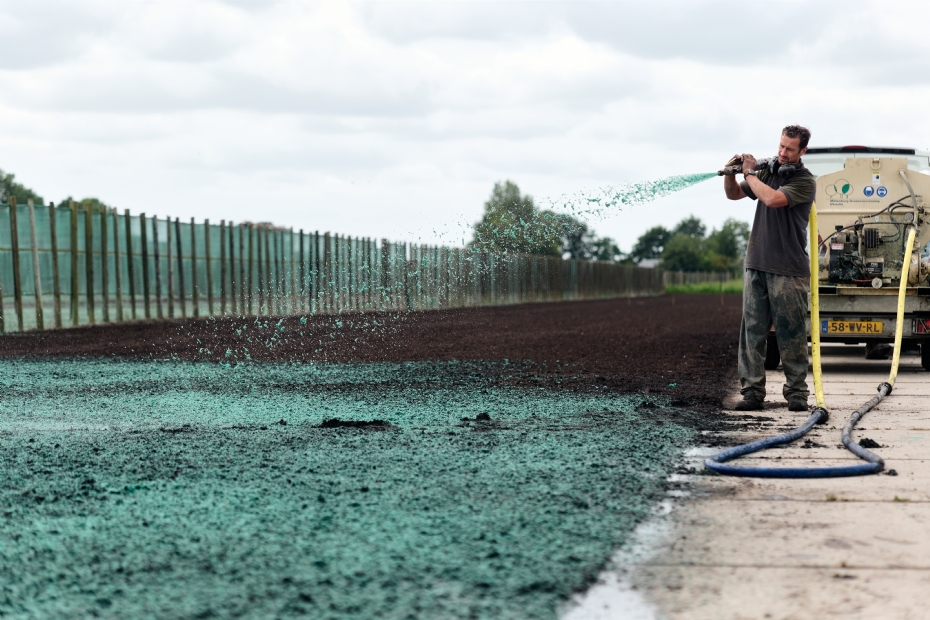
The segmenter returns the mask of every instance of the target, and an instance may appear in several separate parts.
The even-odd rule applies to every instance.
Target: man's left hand
[[[753,155],[749,154],[742,154],[742,172],[744,173],[749,170],[755,169],[756,164],[756,160]]]

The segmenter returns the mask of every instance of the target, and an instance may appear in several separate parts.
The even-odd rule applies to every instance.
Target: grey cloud
[[[441,2],[425,1],[397,2],[376,2],[364,2],[358,6],[359,15],[371,32],[383,38],[398,44],[411,44],[432,39],[462,39],[476,41],[497,41],[538,35],[553,28],[558,22],[549,11],[534,11],[530,3],[510,2]],[[560,3],[545,3],[547,8],[559,7]]]
[[[506,41],[572,31],[586,41],[601,43],[633,56],[650,59],[684,59],[726,66],[781,65],[793,60],[796,48],[807,48],[832,28],[841,27],[862,31],[849,17],[863,7],[876,7],[859,0],[820,2],[815,3],[784,0],[777,2],[750,2],[675,0],[648,2],[628,1],[602,1],[522,3],[444,2],[366,3],[360,14],[372,33],[397,43],[410,44],[431,39],[462,39],[482,41]]]
[[[206,29],[199,31],[178,33],[159,41],[157,47],[149,50],[148,55],[152,59],[185,63],[199,63],[219,60],[234,52],[238,46],[238,42],[222,38]]]
[[[105,34],[114,27],[114,20],[89,10],[84,6],[59,3],[29,1],[4,3],[0,9],[0,69],[13,70],[29,70],[58,63],[67,60],[85,49],[87,39]]]
[[[142,73],[131,75],[82,77],[80,87],[70,88],[64,83],[56,96],[40,101],[23,99],[31,95],[7,91],[3,97],[6,101],[38,109],[80,112],[138,114],[204,110],[250,110],[273,114],[287,113],[327,115],[338,118],[342,116],[403,117],[422,115],[434,107],[429,102],[429,87],[424,84],[390,91],[378,90],[365,80],[354,81],[340,91],[322,86],[299,89],[283,86],[261,77],[219,69],[203,75],[203,82],[186,92],[178,87],[169,88]]]

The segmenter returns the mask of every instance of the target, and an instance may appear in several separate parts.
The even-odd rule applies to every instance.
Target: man
[[[815,177],[801,162],[810,138],[809,129],[792,124],[782,131],[776,160],[756,168],[757,160],[750,154],[738,155],[744,180],[738,184],[735,175],[725,176],[725,195],[733,201],[748,197],[757,201],[755,216],[747,249],[744,278],[743,313],[740,337],[738,367],[742,398],[734,409],[741,411],[762,410],[765,396],[765,375],[764,362],[769,330],[773,324],[786,380],[782,391],[791,411],[806,411],[809,392],[806,381],[808,364],[806,323],[810,270],[808,248],[808,220],[815,193]]]

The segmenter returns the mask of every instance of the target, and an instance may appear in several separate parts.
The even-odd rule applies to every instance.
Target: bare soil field
[[[102,325],[47,331],[0,335],[0,359],[17,357],[159,359],[273,362],[329,362],[338,363],[475,360],[506,360],[531,363],[534,382],[564,388],[599,388],[621,393],[644,392],[671,395],[684,406],[714,409],[728,393],[735,373],[741,306],[741,295],[679,295],[643,298],[527,304],[403,313],[369,313],[332,316],[186,319]]]

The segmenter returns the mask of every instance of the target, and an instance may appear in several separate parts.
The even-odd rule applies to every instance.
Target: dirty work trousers
[[[746,268],[744,277],[743,310],[739,347],[738,368],[742,396],[754,396],[760,399],[765,399],[765,373],[764,364],[770,327],[774,325],[776,338],[786,380],[782,390],[786,400],[796,395],[806,399],[810,395],[806,381],[808,364],[806,323],[808,303],[809,277],[784,276]]]

